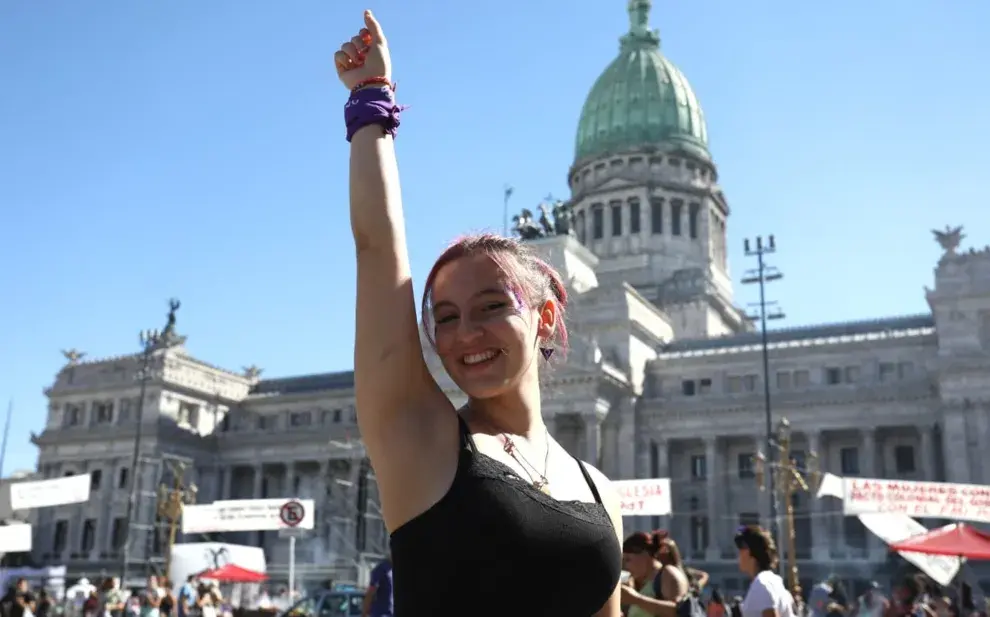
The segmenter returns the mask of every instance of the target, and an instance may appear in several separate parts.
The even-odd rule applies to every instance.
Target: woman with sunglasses
[[[794,617],[794,598],[788,590],[782,578],[775,572],[778,562],[777,551],[774,540],[767,531],[757,526],[745,526],[740,528],[733,540],[738,550],[738,563],[740,571],[753,579],[741,606],[742,617]]]

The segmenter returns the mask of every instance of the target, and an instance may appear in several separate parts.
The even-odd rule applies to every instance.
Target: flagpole
[[[10,399],[9,402],[2,439],[2,443],[0,443],[0,478],[3,478],[3,471],[10,427],[13,409],[13,399]]]
[[[509,201],[514,190],[510,185],[506,184],[504,188],[503,207],[503,235],[508,236],[509,234]]]

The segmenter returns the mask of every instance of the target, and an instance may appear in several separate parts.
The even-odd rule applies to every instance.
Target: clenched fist
[[[349,90],[366,80],[378,77],[391,81],[391,63],[387,43],[380,26],[370,11],[365,11],[364,16],[365,27],[360,30],[358,34],[343,44],[333,57],[340,80]]]

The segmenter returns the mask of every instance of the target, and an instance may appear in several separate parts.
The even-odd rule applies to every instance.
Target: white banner
[[[9,553],[30,552],[32,548],[32,528],[30,524],[18,523],[0,526],[0,553]]]
[[[830,473],[824,473],[820,482],[818,491],[816,496],[819,498],[826,496],[834,497],[841,500],[843,497],[843,487],[842,478]]]
[[[904,513],[874,513],[859,514],[858,518],[865,527],[889,545],[929,531],[923,525]],[[910,552],[897,552],[900,556],[913,564],[941,585],[949,585],[955,577],[960,567],[960,561],[956,558],[928,555]],[[817,495],[818,499],[826,496],[843,499],[846,483],[849,479],[826,473],[822,478]]]
[[[928,530],[925,526],[906,515],[894,514],[864,514],[857,516],[865,527],[889,545],[926,533]],[[958,572],[961,565],[959,558],[925,554],[913,552],[899,552],[899,555],[916,566],[939,584],[945,586],[950,585]]]
[[[621,501],[622,516],[662,516],[671,514],[672,508],[669,477],[659,479],[645,479],[613,481],[612,485],[618,493]]]
[[[182,518],[182,534],[246,531],[266,531],[292,528],[310,530],[314,528],[314,499],[294,499],[276,498],[272,499],[238,500],[220,501],[204,505],[187,505],[183,507]]]
[[[89,473],[46,480],[19,482],[10,483],[10,502],[12,510],[20,510],[40,508],[87,502],[90,496],[91,477]]]
[[[266,572],[266,560],[263,548],[241,545],[211,542],[204,543],[177,543],[172,547],[169,578],[177,588],[186,582],[188,576],[197,574],[206,570],[212,570],[231,564],[257,572]]]
[[[845,515],[853,515],[879,513],[902,514],[912,517],[927,518],[942,518],[963,521],[990,523],[990,486],[928,482],[857,478],[845,477],[843,481],[843,506]]]

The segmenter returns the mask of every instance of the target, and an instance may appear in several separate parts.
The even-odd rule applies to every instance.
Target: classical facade
[[[627,529],[669,526],[692,565],[708,570],[726,590],[740,589],[731,535],[740,522],[767,520],[768,501],[756,488],[751,460],[765,439],[763,371],[760,338],[734,301],[725,240],[730,209],[709,151],[703,112],[685,77],[660,51],[660,35],[648,28],[650,0],[629,0],[630,31],[620,39],[620,53],[596,81],[580,115],[574,163],[569,171],[570,199],[537,222],[528,211],[517,217],[517,232],[560,271],[570,288],[572,344],[565,361],[548,375],[542,411],[558,442],[614,478],[671,477],[675,512],[664,520],[627,520]],[[46,478],[81,472],[92,473],[95,498],[87,504],[39,511],[36,560],[67,563],[76,573],[117,570],[124,536],[127,488],[132,477],[137,409],[142,409],[143,436],[137,472],[140,491],[131,531],[134,560],[154,566],[161,557],[161,528],[154,525],[155,487],[170,480],[170,459],[188,462],[201,500],[297,496],[317,499],[317,529],[296,558],[305,577],[350,571],[365,555],[382,552],[384,537],[373,479],[356,432],[351,372],[261,380],[259,370],[227,371],[193,357],[181,343],[151,353],[147,372],[140,354],[86,362],[74,351],[47,392],[50,402],[46,429],[33,438],[40,451],[38,472]],[[788,416],[793,426],[797,453],[819,452],[823,468],[836,474],[990,483],[990,249],[960,252],[961,229],[938,234],[945,253],[937,264],[927,314],[773,331],[769,341],[769,379],[775,417]],[[812,578],[838,571],[854,581],[872,579],[888,561],[885,549],[833,503],[798,497],[798,550],[803,574]],[[241,534],[230,539],[265,545],[275,573],[286,563],[285,542],[271,534]],[[433,373],[456,404],[463,398],[427,351]]]
[[[167,522],[156,517],[159,486],[174,486],[176,463],[184,463],[183,484],[196,486],[199,503],[225,499],[295,497],[315,499],[318,519],[312,538],[298,544],[297,557],[303,577],[355,576],[363,555],[381,555],[385,535],[378,510],[373,477],[356,434],[350,374],[316,375],[263,381],[254,367],[235,374],[191,357],[181,343],[153,352],[145,372],[140,354],[82,363],[75,352],[46,393],[50,399],[47,426],[32,439],[39,448],[38,474],[45,478],[82,473],[91,473],[93,497],[87,504],[38,510],[34,560],[45,563],[66,563],[74,573],[92,576],[120,570],[126,536],[130,533],[130,554],[139,571],[163,564]],[[275,574],[287,564],[287,542],[271,532],[228,534],[224,540],[266,546]],[[136,467],[138,494],[129,526],[127,515],[127,501]],[[133,458],[140,410],[142,439],[136,466]],[[180,542],[222,538],[180,537]]]

